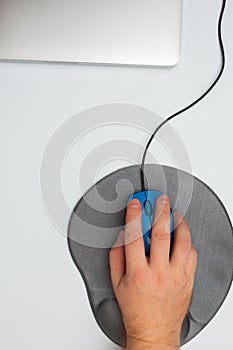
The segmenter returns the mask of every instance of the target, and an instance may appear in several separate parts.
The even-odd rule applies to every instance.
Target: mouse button
[[[147,199],[151,201],[152,205],[155,205],[156,200],[162,195],[162,192],[155,190],[151,190],[149,191],[148,191],[147,195]]]
[[[152,216],[153,214],[153,208],[152,204],[150,200],[146,200],[145,202],[144,200],[144,204],[145,214],[148,216]]]
[[[139,200],[142,205],[146,199],[146,197],[145,192],[138,192],[133,194],[128,198],[127,202],[127,206],[131,200],[135,199]]]

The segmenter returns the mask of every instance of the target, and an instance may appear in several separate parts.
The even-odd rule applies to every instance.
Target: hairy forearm
[[[142,342],[138,340],[136,341],[128,341],[127,345],[125,350],[179,350],[181,346],[177,345],[171,346],[160,344],[162,343],[152,343],[154,344]]]
[[[151,346],[145,345],[133,344],[135,345],[131,345],[127,346],[126,350],[178,350],[181,348],[177,347],[168,347],[164,346],[164,347],[160,345],[156,345],[156,344],[152,346],[151,344]]]
[[[155,345],[151,347],[146,346],[140,347],[142,346],[133,345],[135,346],[130,347],[132,346],[126,348],[126,350],[179,350],[179,348],[163,347],[162,348],[159,344],[158,346]]]
[[[126,348],[126,350],[178,350],[181,348],[179,347],[172,347],[162,346],[158,344],[151,345],[139,344],[135,344],[131,345],[128,345]]]

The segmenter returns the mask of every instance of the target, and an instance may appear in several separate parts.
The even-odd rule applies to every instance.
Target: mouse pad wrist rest
[[[209,323],[221,306],[228,293],[232,282],[233,264],[233,235],[231,221],[221,201],[207,185],[189,173],[167,166],[147,164],[145,168],[145,173],[151,188],[167,194],[171,201],[171,207],[184,213],[190,228],[193,244],[197,250],[199,259],[196,274],[192,303],[183,324],[181,338],[181,345],[186,343],[195,336]],[[120,230],[124,225],[126,203],[132,193],[141,191],[140,167],[136,165],[120,169],[108,175],[87,191],[85,195],[80,199],[71,216],[68,228],[68,245],[74,262],[82,276],[85,283],[89,299],[95,319],[103,331],[112,341],[121,346],[125,346],[125,331],[121,313],[113,292],[110,275],[109,260],[109,249],[114,242]],[[190,184],[193,186],[190,198],[186,198]],[[190,203],[185,210],[184,203]]]

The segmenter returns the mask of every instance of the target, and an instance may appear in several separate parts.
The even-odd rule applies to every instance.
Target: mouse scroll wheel
[[[152,216],[153,212],[153,208],[151,203],[150,200],[146,200],[144,203],[145,214],[148,216]]]

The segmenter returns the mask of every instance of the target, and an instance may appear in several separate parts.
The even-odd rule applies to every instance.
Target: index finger
[[[125,247],[126,269],[126,273],[131,273],[140,268],[146,267],[147,263],[143,238],[142,231],[142,207],[140,201],[134,198],[128,205],[126,213],[125,239]]]
[[[169,263],[170,241],[170,201],[167,195],[161,195],[156,202],[156,207],[154,220],[154,224],[152,230],[151,238],[150,257],[150,264],[157,267],[161,270],[168,267]]]

